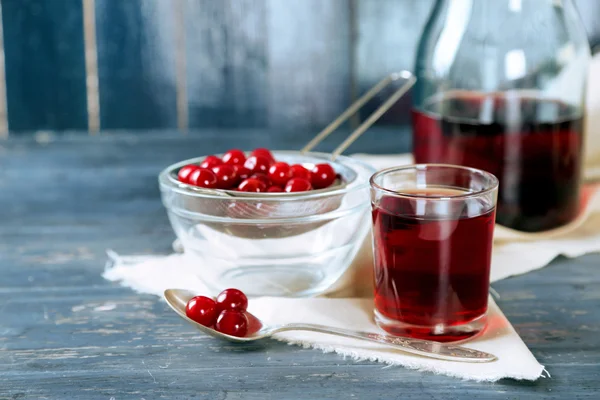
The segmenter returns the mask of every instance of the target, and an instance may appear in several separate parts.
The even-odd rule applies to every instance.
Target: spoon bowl
[[[244,337],[238,337],[225,334],[200,324],[194,321],[186,316],[186,306],[189,300],[197,294],[181,289],[167,289],[164,293],[164,298],[169,306],[181,317],[201,331],[211,336],[233,342],[250,342],[270,337],[276,333],[295,330],[316,332],[362,340],[382,344],[404,352],[426,357],[449,361],[468,362],[475,362],[479,363],[496,361],[497,357],[492,354],[456,345],[442,343],[431,341],[366,332],[353,331],[339,328],[313,324],[298,323],[282,325],[266,325],[257,317],[248,312],[249,325],[248,334]]]
[[[177,313],[182,318],[201,331],[211,336],[227,340],[233,342],[245,342],[254,341],[268,336],[259,334],[264,327],[261,321],[252,314],[248,312],[246,312],[249,322],[248,334],[244,337],[238,337],[222,333],[216,330],[198,323],[186,316],[186,306],[189,300],[198,295],[189,291],[181,289],[168,289],[164,291],[164,298],[171,309]]]

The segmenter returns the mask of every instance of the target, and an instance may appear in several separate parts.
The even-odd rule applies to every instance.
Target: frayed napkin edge
[[[504,375],[481,377],[465,377],[464,374],[456,374],[450,371],[441,371],[433,367],[419,365],[409,362],[392,362],[377,356],[364,356],[355,351],[329,345],[324,345],[312,342],[297,340],[293,340],[272,336],[274,340],[286,343],[291,346],[299,346],[308,349],[312,348],[321,351],[326,354],[329,353],[335,353],[344,357],[349,357],[356,362],[367,361],[385,364],[383,368],[394,367],[400,367],[421,372],[427,372],[459,379],[464,381],[487,382],[492,383],[504,379],[511,379],[519,381],[535,381],[541,378],[551,378],[550,374],[541,363],[539,370],[535,375]]]

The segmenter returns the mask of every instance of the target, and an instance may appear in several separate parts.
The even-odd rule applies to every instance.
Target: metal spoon
[[[197,295],[189,291],[180,289],[167,289],[164,293],[164,298],[172,309],[181,317],[201,331],[214,337],[234,342],[250,342],[266,338],[280,332],[296,330],[317,332],[373,342],[386,345],[401,351],[426,357],[450,361],[467,362],[474,362],[478,363],[496,361],[497,357],[492,354],[459,346],[430,341],[365,332],[360,332],[320,325],[298,323],[272,326],[264,325],[256,316],[250,315],[250,327],[248,335],[244,337],[236,337],[225,334],[197,323],[187,317],[185,311],[187,303],[191,298]]]

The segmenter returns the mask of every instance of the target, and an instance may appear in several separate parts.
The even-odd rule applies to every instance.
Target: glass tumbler
[[[375,292],[375,320],[380,327],[391,334],[445,342],[466,339],[482,331],[486,323],[492,246],[498,187],[498,180],[493,174],[473,168],[440,164],[419,164],[410,166],[388,168],[377,173],[370,179],[372,206]]]

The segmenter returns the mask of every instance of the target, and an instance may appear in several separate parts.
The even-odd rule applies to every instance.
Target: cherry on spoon
[[[169,306],[181,317],[201,331],[214,337],[234,342],[250,342],[266,338],[280,332],[296,330],[317,332],[379,343],[405,352],[421,356],[449,361],[468,362],[474,362],[478,363],[496,361],[497,357],[491,354],[457,345],[447,344],[431,341],[366,332],[360,332],[314,324],[297,323],[273,326],[265,325],[259,318],[246,311],[249,322],[247,335],[243,337],[231,336],[202,325],[186,317],[186,306],[189,300],[197,295],[189,291],[181,289],[167,289],[164,293],[164,297]]]

